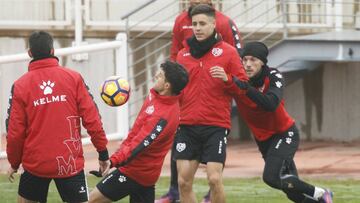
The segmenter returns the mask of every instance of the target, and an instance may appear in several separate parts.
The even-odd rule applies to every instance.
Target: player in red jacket
[[[184,94],[181,100],[180,121],[180,126],[176,136],[175,144],[176,148],[174,156],[177,162],[179,188],[180,190],[180,200],[183,202],[196,202],[192,187],[195,173],[200,163],[206,163],[209,184],[211,189],[211,202],[225,202],[225,196],[222,181],[222,170],[226,155],[226,137],[231,126],[230,117],[231,102],[237,88],[230,75],[234,75],[240,80],[247,80],[247,77],[242,66],[241,60],[235,48],[222,40],[220,35],[215,31],[215,9],[206,4],[200,4],[191,11],[193,29],[194,35],[187,40],[186,47],[178,53],[176,61],[181,64],[188,70],[190,81],[188,85],[184,90]]]
[[[145,101],[133,126],[127,137],[120,146],[119,150],[111,156],[111,166],[116,168],[113,172],[109,174],[100,181],[90,195],[90,203],[103,203],[120,200],[130,194],[130,202],[154,202],[155,196],[154,186],[160,175],[164,159],[173,142],[176,130],[179,124],[180,109],[179,102],[180,93],[189,80],[187,71],[180,65],[173,62],[167,61],[161,65],[159,71],[155,76],[156,82],[148,97]]]
[[[69,69],[59,66],[58,59],[54,56],[53,39],[47,32],[38,31],[31,34],[29,38],[29,54],[33,59],[29,65],[29,71],[16,81],[12,87],[6,123],[7,131],[7,150],[8,160],[11,166],[8,171],[10,182],[14,180],[13,175],[21,164],[25,171],[21,176],[19,186],[19,202],[46,202],[49,184],[53,178],[63,202],[88,202],[87,186],[84,173],[84,159],[81,141],[81,121],[91,138],[91,140],[99,154],[100,173],[104,172],[109,167],[110,163],[106,146],[107,141],[99,113],[90,93],[80,74]]]
[[[172,36],[172,44],[170,50],[170,59],[174,61],[176,58],[179,51],[183,48],[185,43],[186,45],[186,40],[191,37],[193,34],[191,17],[190,16],[191,11],[196,5],[201,4],[205,4],[212,5],[212,0],[189,0],[190,6],[188,10],[183,12],[177,16],[173,27]],[[235,23],[230,18],[219,11],[215,11],[216,26],[216,30],[221,36],[223,40],[236,48],[239,52],[242,46],[241,43],[241,37],[237,27]]]
[[[186,39],[193,37],[192,23],[190,15],[191,11],[196,5],[203,4],[207,4],[212,6],[212,0],[189,0],[190,6],[188,10],[183,12],[176,18],[172,33],[172,43],[170,51],[170,56],[171,60],[176,60],[178,52],[186,46]],[[242,46],[241,41],[241,36],[236,25],[230,18],[219,11],[215,11],[216,27],[216,31],[221,37],[224,42],[226,42],[236,48],[239,54]],[[156,203],[164,203],[175,202],[179,200],[178,186],[177,175],[176,162],[173,156],[176,145],[172,146],[171,159],[171,178],[169,191],[158,200],[157,199]],[[210,202],[209,192],[204,198],[203,202],[206,203]]]
[[[300,180],[297,171],[293,158],[298,148],[299,142],[299,132],[295,124],[294,119],[289,116],[284,106],[283,92],[284,84],[284,80],[282,74],[276,69],[267,67],[267,61],[268,49],[262,42],[250,42],[245,45],[242,54],[243,62],[246,73],[250,79],[249,83],[234,79],[239,88],[246,91],[246,94],[241,94],[237,96],[236,100],[238,104],[239,111],[245,122],[249,127],[253,133],[256,142],[265,162],[263,177],[264,182],[272,187],[283,191],[291,201],[299,203],[310,203],[315,202],[332,203],[332,195],[331,191],[316,187]]]

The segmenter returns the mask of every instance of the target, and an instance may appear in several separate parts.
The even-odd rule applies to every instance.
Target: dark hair
[[[41,58],[51,56],[51,51],[53,48],[53,40],[52,36],[48,33],[43,31],[34,31],[30,36],[28,40],[30,49],[30,51],[34,59],[39,58]]]
[[[181,65],[175,62],[167,61],[163,63],[160,66],[164,72],[166,81],[168,81],[171,85],[171,89],[172,93],[178,95],[184,89],[188,82],[189,81],[188,74],[187,70]]]
[[[194,17],[192,16],[200,14],[205,14],[206,16],[215,18],[215,9],[211,6],[207,4],[200,4],[198,5],[193,8],[192,9],[190,15],[190,17]]]

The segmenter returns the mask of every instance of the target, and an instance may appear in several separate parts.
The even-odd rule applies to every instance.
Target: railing
[[[344,14],[349,8],[344,9],[346,4],[355,7],[360,5],[355,2],[335,0],[310,1],[280,0],[253,0],[251,1],[241,0],[239,1],[213,1],[215,7],[220,8],[236,22],[243,35],[242,37],[243,41],[257,40],[263,41],[270,47],[278,43],[283,39],[294,35],[305,34],[323,31],[338,30],[343,29],[345,25],[351,25],[355,28],[356,13]],[[137,29],[137,27],[145,22],[154,22],[149,19],[158,13],[170,7],[174,7],[174,4],[179,3],[179,9],[187,1],[169,1],[152,14],[139,19],[131,15],[126,15],[126,24],[125,28],[130,37],[129,42],[130,51],[129,52],[129,67],[130,79],[137,92],[137,96],[130,100],[130,116],[133,121],[141,104],[153,82],[152,77],[154,70],[162,60],[169,57],[168,55],[171,43],[169,39],[169,34],[171,31],[171,26],[165,31],[160,25],[168,26],[170,24],[169,20],[173,20],[174,15],[163,16],[163,20],[150,25],[145,29]],[[151,44],[164,40],[157,48],[148,49]],[[146,35],[154,31],[156,35],[150,39],[147,39]],[[134,43],[143,39],[144,43]],[[137,12],[142,12],[142,9],[137,9]],[[351,16],[354,19],[344,19]]]

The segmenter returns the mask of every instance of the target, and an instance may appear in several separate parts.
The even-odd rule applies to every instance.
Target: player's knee
[[[91,192],[89,196],[89,200],[88,203],[98,203],[102,202],[100,203],[107,202],[105,201],[106,199],[99,190],[95,187],[92,192]]]
[[[178,184],[181,191],[187,191],[191,190],[192,185],[192,181],[191,181],[184,177],[180,175],[179,177],[178,175]]]
[[[217,173],[213,173],[215,174],[210,174],[208,177],[208,182],[211,188],[213,188],[217,187],[222,184],[222,179],[221,174]]]
[[[264,171],[263,176],[263,181],[268,185],[271,187],[278,189],[281,189],[281,186],[280,179],[279,175],[269,173],[265,173]]]
[[[296,176],[292,175],[285,175],[281,177],[281,189],[285,191],[285,190],[288,191],[293,189],[295,185],[298,178]]]

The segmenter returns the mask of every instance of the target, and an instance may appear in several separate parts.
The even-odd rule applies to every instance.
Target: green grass
[[[244,179],[236,178],[229,178],[224,180],[227,203],[285,203],[289,202],[282,192],[272,189],[264,184],[259,178]],[[358,195],[360,190],[360,181],[350,180],[341,180],[333,179],[319,180],[321,179],[311,180],[305,180],[319,186],[330,188],[334,191],[334,202],[339,203],[356,203],[360,202],[360,196]],[[8,183],[6,175],[0,175],[0,203],[11,203],[16,202],[19,176],[16,177],[16,183]],[[194,189],[200,202],[202,196],[207,192],[208,188],[207,183],[205,179],[197,179],[194,185]],[[158,182],[156,186],[156,196],[158,197],[166,192],[169,182],[169,177],[163,177]],[[48,203],[55,203],[62,202],[57,192],[55,185],[52,183],[49,190]],[[100,179],[88,176],[88,181],[90,188],[93,188]],[[129,202],[125,199],[118,202]]]

